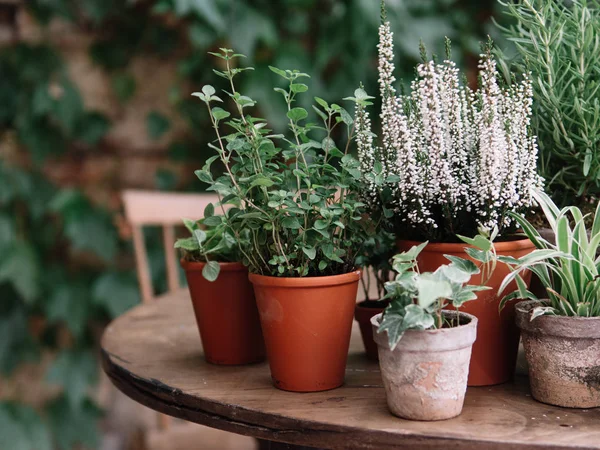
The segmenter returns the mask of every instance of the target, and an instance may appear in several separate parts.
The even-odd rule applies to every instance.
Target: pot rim
[[[472,247],[465,243],[453,243],[433,242],[429,242],[422,252],[441,253],[464,253],[464,247]],[[518,250],[534,249],[536,247],[529,238],[523,238],[510,241],[494,242],[494,246],[497,252],[517,251]],[[406,240],[401,239],[397,241],[399,245],[406,245],[408,248],[422,243],[422,241]]]
[[[457,327],[444,328],[440,329],[431,329],[423,330],[409,329],[404,333],[413,332],[418,333],[439,334],[445,331],[458,329],[461,328],[471,326],[473,322],[477,323],[478,320],[476,316],[462,311],[444,310],[441,312],[445,315],[450,315],[452,316],[457,314],[465,318],[469,319],[469,323],[462,324]],[[382,318],[383,312],[377,314],[371,318],[371,322],[373,326],[378,327]]]
[[[473,315],[460,311],[459,310],[458,314],[469,319],[468,323],[460,325],[456,327],[437,329],[418,330],[410,329],[405,332],[394,352],[399,350],[405,352],[439,352],[456,350],[472,346],[476,339],[478,319]],[[377,345],[389,349],[388,345],[387,332],[383,333],[378,332],[379,324],[383,313],[379,313],[371,318],[374,339]],[[449,311],[443,310],[444,315],[456,315],[457,311]]]
[[[219,262],[217,261],[220,267],[220,271],[248,271],[247,267],[240,262]],[[198,262],[188,261],[182,258],[180,262],[181,267],[186,271],[202,271],[207,262]]]
[[[249,274],[249,278],[252,283],[257,286],[282,287],[293,288],[297,287],[301,288],[310,287],[322,287],[348,284],[358,282],[361,277],[361,270],[358,269],[344,274],[319,277],[283,277],[269,276],[251,273]]]
[[[517,317],[517,325],[524,331],[532,333],[571,338],[589,338],[600,339],[600,317],[587,317],[573,316],[551,315],[543,315],[536,318],[532,321],[530,319],[530,312],[533,307],[546,305],[545,298],[540,300],[528,300],[519,302],[515,306]]]

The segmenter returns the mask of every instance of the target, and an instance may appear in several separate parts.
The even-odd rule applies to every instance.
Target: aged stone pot
[[[382,314],[378,314],[371,319],[374,338],[378,346],[380,367],[389,410],[395,415],[406,419],[428,421],[449,419],[459,415],[462,410],[466,390],[472,346],[475,341],[477,332],[477,317],[461,312],[459,316],[461,325],[457,327],[432,330],[410,330],[405,333],[397,346],[393,351],[389,349],[387,333],[377,333]],[[456,317],[456,311],[444,311],[445,317]]]
[[[534,301],[525,301],[516,305],[517,324],[521,329],[524,348],[529,367],[530,384],[532,396],[538,401],[558,406],[576,408],[585,408],[600,407],[600,317],[591,318],[543,315],[530,321],[531,310],[541,303]]]

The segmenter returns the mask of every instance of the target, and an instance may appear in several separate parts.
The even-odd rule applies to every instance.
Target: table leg
[[[291,444],[282,443],[278,442],[259,439],[257,439],[259,446],[259,450],[321,450],[314,447],[310,447]]]

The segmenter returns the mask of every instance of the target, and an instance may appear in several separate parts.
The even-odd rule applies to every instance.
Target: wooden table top
[[[517,377],[516,382],[492,387],[468,388],[463,414],[451,420],[436,422],[421,422],[402,420],[388,413],[378,365],[366,359],[358,331],[354,327],[346,374],[346,384],[340,388],[326,392],[301,394],[282,391],[272,387],[268,363],[230,367],[212,365],[205,363],[189,296],[185,289],[161,298],[151,304],[136,307],[110,324],[102,338],[102,356],[104,369],[119,389],[138,402],[166,414],[212,427],[268,440],[323,448],[416,449],[600,449],[600,409],[580,410],[560,408],[538,403],[531,398],[526,377]]]

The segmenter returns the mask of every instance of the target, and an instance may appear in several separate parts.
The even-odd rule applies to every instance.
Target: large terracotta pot
[[[360,276],[360,270],[341,275],[318,277],[284,278],[250,274],[250,280],[253,284],[268,355],[272,378],[275,386],[284,390],[299,392],[314,392],[336,388],[343,384],[351,331],[353,315]]]
[[[510,273],[509,267],[499,262],[487,285],[492,289],[477,293],[478,299],[464,304],[461,310],[478,318],[477,340],[473,346],[468,382],[468,386],[486,386],[508,382],[514,375],[520,335],[515,322],[515,301],[510,302],[499,312],[499,306],[502,296],[516,290],[516,283],[512,283],[499,298],[497,292],[503,279]],[[434,272],[439,266],[450,263],[443,255],[447,254],[470,259],[464,251],[465,243],[430,243],[423,250],[417,259],[420,272]],[[498,255],[519,258],[536,249],[529,239],[494,243]],[[405,251],[419,243],[411,241],[398,241],[398,250]],[[480,284],[480,274],[471,278],[471,284]],[[531,276],[530,272],[526,272],[523,276],[525,282],[529,284]]]
[[[472,346],[477,334],[477,320],[474,316],[460,312],[460,326],[455,327],[427,330],[409,330],[405,332],[395,349],[390,350],[387,332],[378,333],[381,315],[374,316],[371,320],[374,338],[378,346],[381,373],[389,409],[395,415],[405,419],[426,421],[443,420],[458,416],[462,412],[467,384],[467,378]],[[446,311],[445,316],[456,317],[456,311]]]
[[[543,315],[530,321],[531,311],[540,302],[529,301],[520,303],[516,306],[517,316],[517,323],[522,332],[524,349],[529,366],[529,376],[532,396],[538,401],[562,407],[581,408],[591,408],[600,407],[600,317],[574,317]]]
[[[365,300],[356,304],[354,316],[359,326],[363,343],[365,348],[366,354],[368,358],[374,361],[378,361],[378,354],[377,345],[373,338],[373,330],[371,322],[371,318],[376,315],[383,312],[389,303],[387,300],[380,300],[376,301],[370,300]]]
[[[200,262],[180,261],[185,272],[206,360],[210,363],[222,365],[236,365],[253,363],[265,360],[265,348],[252,286],[248,280],[248,269],[240,263],[220,263],[220,274],[214,282],[207,281],[202,275],[202,270],[205,264]]]

